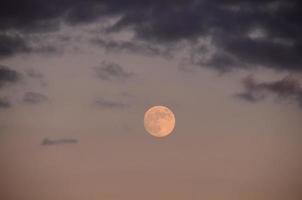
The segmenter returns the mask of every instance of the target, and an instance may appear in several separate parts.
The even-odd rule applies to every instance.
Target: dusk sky
[[[302,1],[295,0],[122,0],[1,0],[0,5],[0,200],[286,200],[302,200]],[[144,129],[144,114],[151,106],[164,105],[172,110],[176,118],[176,126],[169,136],[162,138],[153,137]]]

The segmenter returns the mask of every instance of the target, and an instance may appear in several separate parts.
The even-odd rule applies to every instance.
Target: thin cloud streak
[[[77,144],[78,142],[78,140],[77,139],[69,138],[57,139],[53,139],[45,138],[41,143],[42,146],[57,145],[73,144]]]

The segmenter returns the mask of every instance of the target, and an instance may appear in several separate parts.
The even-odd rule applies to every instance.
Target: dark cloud
[[[280,70],[292,70],[297,71],[302,69],[302,58],[301,56],[302,50],[297,46],[301,44],[296,43],[292,45],[284,44],[279,44],[268,38],[268,39],[255,40],[248,38],[237,38],[233,37],[235,38],[231,38],[223,44],[223,48],[228,52],[232,54],[242,62],[254,65],[261,65]],[[237,64],[238,63],[234,63],[233,66]]]
[[[242,67],[246,67],[245,63],[239,61],[238,59],[231,55],[224,52],[218,51],[207,61],[203,61],[203,60],[198,61],[194,64],[198,64],[210,67],[213,67],[221,72],[227,72],[232,70],[239,66]]]
[[[10,57],[16,55],[20,53],[27,53],[50,54],[57,54],[61,52],[58,48],[51,44],[44,44],[42,43],[46,41],[37,40],[34,36],[30,36],[25,34],[11,34],[7,33],[3,34],[0,30],[0,59]]]
[[[101,98],[97,100],[96,99],[95,104],[98,106],[105,109],[124,109],[129,107],[130,105],[128,103],[124,103],[119,101],[109,100]]]
[[[103,61],[100,67],[94,67],[97,77],[103,80],[125,80],[133,76],[133,73],[128,72],[123,69],[119,64],[111,62],[105,61]]]
[[[72,144],[77,144],[78,142],[78,140],[76,139],[70,138],[56,139],[56,140],[45,138],[41,143],[41,145],[45,146],[48,145],[57,145]]]
[[[10,102],[5,98],[0,98],[0,109],[6,108],[10,108],[12,106]]]
[[[302,88],[300,83],[298,80],[291,77],[286,77],[280,80],[275,81],[271,82],[258,82],[253,79],[253,77],[249,76],[243,80],[243,83],[245,90],[244,92],[237,95],[236,96],[242,99],[252,102],[260,101],[269,95],[273,95],[282,100],[283,99],[288,99],[297,101],[300,106],[302,107]]]
[[[34,92],[26,92],[23,97],[23,102],[31,104],[37,104],[42,103],[48,101],[48,97],[46,95]]]
[[[90,22],[102,16],[109,16],[119,14],[124,14],[128,12],[149,10],[153,7],[158,7],[165,6],[166,8],[178,4],[183,4],[188,0],[176,0],[172,1],[168,0],[159,1],[143,0],[145,1],[131,0],[126,0],[122,3],[117,0],[54,0],[50,1],[44,0],[29,0],[25,1],[13,0],[3,0],[0,4],[0,29],[10,29],[18,27],[18,29],[25,31],[44,31],[55,30],[58,28],[60,19],[72,24],[85,23]]]
[[[43,79],[43,75],[37,71],[33,70],[29,70],[27,73],[27,77],[24,76],[20,73],[6,66],[0,65],[0,91],[11,85],[14,85],[21,81],[26,80],[25,78],[31,77],[30,78],[38,79],[42,84],[42,82],[44,83]],[[22,101],[26,103],[32,104],[36,104],[41,103],[48,101],[48,97],[43,94],[42,94],[35,92],[26,92],[23,96],[23,97]],[[4,98],[0,98],[0,106],[1,108],[5,108],[12,107],[12,105],[8,99]],[[14,96],[19,96],[16,94],[14,94]]]
[[[60,1],[56,0],[52,1],[27,0],[29,1],[9,0],[3,0],[0,4],[0,27],[3,31],[3,29],[13,29],[17,28],[26,31],[42,31],[54,29],[56,20],[69,6],[67,5],[67,1]]]
[[[209,36],[214,44],[219,50],[213,57],[208,64],[212,67],[216,68],[227,67],[246,67],[252,65],[259,65],[273,68],[281,70],[301,70],[302,61],[301,56],[302,39],[301,35],[302,29],[302,24],[298,17],[302,7],[300,1],[274,1],[270,0],[264,1],[212,1],[188,1],[184,4],[167,7],[157,7],[158,3],[154,3],[153,7],[146,8],[137,12],[129,12],[112,28],[119,29],[126,27],[133,27],[136,32],[136,36],[143,39],[158,42],[176,42],[184,39],[194,41],[197,37]],[[262,36],[251,36],[251,33],[257,31],[259,28],[266,33]]]
[[[8,57],[16,54],[17,53],[25,52],[29,52],[30,50],[27,43],[24,38],[18,35],[14,35],[4,34],[0,32],[0,58],[3,57]]]
[[[10,0],[5,0],[0,2],[0,30],[13,30],[24,33],[57,30],[62,21],[74,25],[84,23],[93,22],[102,17],[119,16],[119,21],[107,29],[108,32],[114,32],[124,29],[132,29],[135,34],[135,38],[153,43],[164,44],[174,44],[184,40],[191,41],[193,45],[197,38],[204,37],[209,37],[215,47],[219,50],[207,64],[211,67],[221,69],[222,65],[224,68],[245,67],[257,65],[282,70],[301,71],[302,61],[301,55],[302,51],[302,22],[300,18],[302,11],[302,2],[298,0],[234,0],[228,1],[206,0],[126,0],[122,2],[115,0],[54,0],[50,1],[42,0],[30,0],[26,1]],[[15,45],[9,45],[15,41],[10,39],[3,51],[9,54],[16,51]],[[27,46],[21,41],[17,40],[19,51]],[[124,44],[126,48],[137,49],[130,44]]]
[[[0,66],[0,88],[4,86],[6,84],[10,84],[18,82],[20,79],[20,74],[16,71],[5,66],[1,65]]]

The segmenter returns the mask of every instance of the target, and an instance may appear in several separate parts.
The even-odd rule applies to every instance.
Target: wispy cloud
[[[45,138],[41,143],[41,145],[45,146],[50,145],[57,145],[72,144],[77,144],[78,142],[78,140],[77,139],[69,138],[57,139],[53,139]]]
[[[105,109],[124,109],[130,107],[130,105],[131,104],[127,103],[121,101],[111,100],[100,98],[95,101],[95,104],[99,107]]]
[[[244,87],[244,91],[242,93],[235,95],[238,97],[245,100],[252,102],[256,102],[262,100],[269,95],[274,95],[279,99],[288,99],[296,101],[302,108],[302,88],[300,83],[299,80],[293,78],[289,76],[284,78],[280,80],[269,82],[258,82],[251,76],[245,78],[242,82]]]
[[[131,78],[134,74],[125,70],[122,66],[116,63],[105,61],[103,61],[99,67],[95,67],[94,69],[96,73],[97,77],[103,80],[125,80]]]
[[[26,92],[23,97],[23,102],[31,104],[37,104],[42,103],[48,101],[48,97],[45,95],[40,93],[34,92]]]
[[[2,108],[6,109],[4,108],[8,108],[12,106],[8,99],[4,98],[0,98],[0,109]]]

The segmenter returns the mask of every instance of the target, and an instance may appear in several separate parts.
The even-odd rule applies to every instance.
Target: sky
[[[51,0],[2,0],[0,4],[0,199],[11,200],[180,200],[188,199],[227,200],[300,200],[302,196],[302,41],[301,0],[233,0],[229,1],[207,0]],[[150,107],[163,104],[172,110],[176,118],[176,125],[172,134],[160,139],[153,137],[144,130],[143,115]]]

